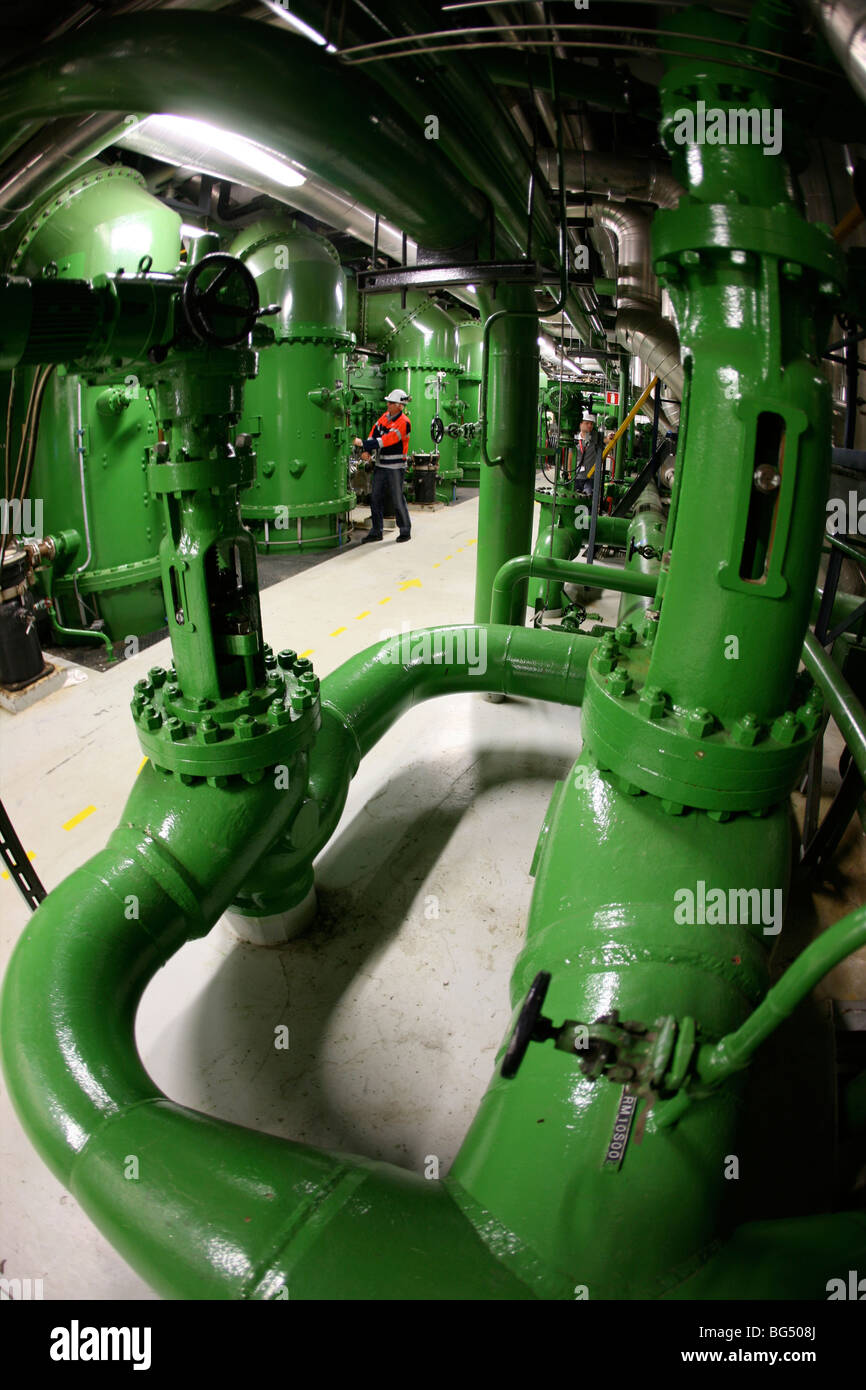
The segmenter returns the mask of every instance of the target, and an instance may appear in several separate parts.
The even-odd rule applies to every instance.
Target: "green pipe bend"
[[[517,583],[526,578],[549,578],[565,582],[651,597],[655,594],[656,582],[650,576],[614,567],[575,561],[560,560],[534,555],[522,555],[507,561],[498,571],[493,584],[490,620],[493,624],[507,622],[510,611],[511,593]]]

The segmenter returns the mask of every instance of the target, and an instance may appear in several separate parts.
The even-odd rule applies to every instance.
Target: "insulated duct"
[[[866,100],[866,3],[862,0],[810,0],[810,8],[819,20],[826,38],[843,71],[861,99]]]

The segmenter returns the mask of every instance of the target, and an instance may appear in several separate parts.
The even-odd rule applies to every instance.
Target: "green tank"
[[[481,414],[480,395],[482,364],[483,323],[479,321],[468,321],[458,325],[458,356],[461,366],[461,373],[458,379],[458,394],[463,405],[461,433],[458,442],[457,461],[462,473],[462,482],[464,486],[478,487],[480,483],[481,458],[478,422]]]
[[[119,376],[115,384],[92,384],[58,366],[44,386],[28,496],[42,501],[43,534],[75,529],[83,541],[67,572],[53,576],[53,596],[59,619],[66,626],[78,629],[101,621],[112,641],[141,637],[164,626],[166,622],[158,554],[164,528],[160,510],[145,484],[146,453],[157,441],[157,428],[150,402],[134,376]],[[12,242],[6,241],[6,267],[13,275],[88,278],[122,269],[133,272],[148,258],[154,271],[175,270],[181,255],[180,216],[147,193],[142,176],[125,166],[89,165],[16,226]],[[13,471],[28,402],[41,374],[35,369],[20,367],[16,373],[12,439]]]
[[[274,329],[277,342],[259,352],[259,375],[246,385],[244,412],[237,431],[253,435],[258,456],[257,481],[242,494],[242,513],[262,553],[330,549],[347,540],[346,517],[356,497],[347,485],[351,434],[347,418],[346,353],[354,340],[346,325],[346,278],[334,246],[293,219],[266,218],[248,227],[233,241],[229,252],[246,263],[257,281],[262,306],[279,304],[279,313],[264,320]]]
[[[438,454],[439,498],[452,501],[455,485],[461,474],[457,454],[461,415],[458,387],[461,369],[457,351],[457,326],[446,312],[421,291],[409,291],[403,308],[400,294],[367,294],[364,314],[366,342],[377,346],[388,357],[383,366],[387,392],[401,387],[412,398],[407,410],[412,426],[410,446],[413,453]]]

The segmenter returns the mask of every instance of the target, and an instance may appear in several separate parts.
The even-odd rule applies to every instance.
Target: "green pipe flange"
[[[279,345],[291,346],[296,343],[314,343],[329,344],[349,350],[355,345],[355,333],[337,329],[325,325],[307,324],[301,323],[290,333],[282,335],[277,334],[276,341]]]
[[[318,503],[287,503],[285,507],[278,505],[248,505],[242,501],[241,508],[244,520],[265,520],[272,521],[287,514],[289,520],[330,514],[355,507],[357,495],[353,492],[347,492],[341,496]]]
[[[682,199],[676,210],[659,210],[653,220],[652,233],[653,263],[657,275],[668,280],[678,278],[677,260],[684,254],[690,258],[708,250],[744,251],[767,256],[812,270],[832,283],[834,292],[846,283],[845,259],[832,240],[832,231],[822,223],[806,224],[793,207],[787,204],[771,207],[707,204]]]
[[[107,568],[84,571],[73,576],[68,574],[55,579],[55,589],[59,595],[76,590],[81,593],[98,593],[140,584],[149,579],[161,579],[161,564],[158,557],[152,557],[144,560]]]
[[[234,698],[218,701],[186,699],[176,682],[175,669],[151,668],[147,678],[137,681],[131,707],[142,750],[155,767],[186,776],[211,779],[260,773],[269,768],[288,763],[312,742],[321,725],[319,682],[309,661],[286,649],[275,659],[269,647],[265,648],[268,685],[240,692]],[[255,632],[248,637],[257,642]]]
[[[653,613],[645,617],[643,638],[624,625],[605,635],[589,661],[582,724],[586,747],[602,769],[623,780],[627,791],[651,793],[676,812],[689,808],[721,813],[760,812],[786,799],[795,783],[822,719],[822,693],[803,672],[796,680],[793,704],[769,726],[747,711],[728,728],[710,710],[673,707],[666,692],[646,684],[653,643],[645,638],[656,627]]]
[[[390,358],[387,362],[383,364],[383,369],[386,374],[399,370],[413,370],[452,374],[456,376],[462,375],[459,364],[448,363],[441,360],[423,360]]]

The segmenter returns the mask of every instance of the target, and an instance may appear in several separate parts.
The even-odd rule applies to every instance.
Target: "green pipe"
[[[822,690],[827,704],[850,751],[859,772],[866,780],[866,711],[837,666],[823,648],[813,633],[808,632],[805,639],[802,654],[804,665]]]
[[[507,623],[513,609],[515,587],[526,578],[547,578],[599,588],[652,597],[655,591],[655,581],[652,577],[611,566],[553,559],[532,555],[523,555],[514,558],[503,565],[497,573],[494,581],[490,614],[490,623]]]
[[[482,414],[489,417],[482,429],[483,458],[492,456],[502,461],[497,467],[481,467],[476,565],[475,622],[485,622],[489,619],[493,581],[500,567],[514,555],[524,554],[531,546],[536,465],[536,404],[538,391],[538,332],[534,296],[530,288],[500,284],[495,296],[488,287],[479,287],[479,300],[486,320],[506,309],[489,329],[489,342],[483,356]],[[522,618],[525,602],[525,590],[515,593],[512,613],[506,621]]]
[[[381,212],[425,246],[449,247],[479,237],[487,216],[487,202],[457,171],[434,141],[424,141],[424,159],[418,159],[418,141],[423,131],[406,121],[402,107],[385,91],[371,92],[369,82],[304,39],[279,27],[210,14],[160,12],[117,17],[87,33],[66,34],[8,72],[0,84],[0,106],[22,120],[100,111],[165,112],[206,121],[286,153],[353,198]],[[375,109],[376,125],[358,115]]]
[[[515,1274],[451,1197],[447,1186],[384,1164],[332,1155],[229,1124],[177,1105],[164,1097],[141,1066],[135,1047],[133,1019],[148,980],[185,941],[205,935],[281,838],[291,833],[308,790],[306,754],[301,753],[285,790],[268,776],[254,783],[231,777],[223,787],[159,772],[150,764],[140,773],[110,844],[55,888],[30,920],[9,965],[0,1002],[0,1039],[9,1092],[35,1148],[125,1259],[164,1296],[194,1298],[527,1298],[538,1289]],[[482,673],[471,660],[451,666],[427,662],[423,651],[403,662],[400,637],[371,649],[327,679],[322,691],[327,721],[343,729],[341,752],[352,749],[352,760],[328,765],[341,799],[359,760],[404,709],[430,695],[477,688],[578,703],[591,639],[496,629],[435,629],[439,643],[460,633],[486,637],[486,670]],[[134,1182],[129,1179],[130,1155],[141,1162]]]
[[[828,928],[799,955],[754,1011],[736,1031],[714,1044],[701,1046],[698,1054],[697,1070],[701,1083],[714,1084],[725,1079],[746,1065],[755,1051],[796,1008],[825,976],[839,963],[866,945],[866,908],[860,907]]]
[[[581,504],[575,505],[572,497],[562,503],[562,508],[556,516],[556,522],[545,525],[545,521],[556,513],[556,504],[546,499],[541,503],[541,524],[533,552],[534,556],[571,561],[585,543],[590,521],[589,509]],[[534,610],[540,603],[547,611],[561,609],[563,602],[562,587],[548,580],[529,584],[527,596],[528,607]],[[597,522],[597,543],[601,545],[627,546],[629,519],[599,515]],[[566,519],[573,513],[573,524]]]
[[[234,910],[254,917],[289,911],[302,902],[314,885],[313,860],[333,836],[344,808],[349,785],[362,759],[405,711],[438,694],[491,691],[574,706],[582,702],[586,668],[596,640],[582,634],[570,635],[510,626],[457,625],[406,633],[362,651],[321,682],[322,726],[310,753],[308,798],[318,807],[318,827],[300,847],[285,838],[256,864],[255,873],[233,902]]]
[[[628,424],[629,430],[633,429],[634,416],[629,413],[627,403],[629,376],[628,358],[622,357],[620,361],[619,381],[618,385],[619,393],[618,424],[622,424],[625,419],[629,416]],[[625,438],[621,436],[617,441],[614,465],[614,480],[619,482],[623,479],[625,471]]]
[[[113,662],[117,660],[111,641],[105,633],[88,629],[74,629],[62,625],[57,616],[54,594],[54,577],[53,566],[49,565],[40,570],[44,579],[52,630],[56,636],[76,642],[101,642],[106,648],[109,660]]]
[[[649,483],[639,501],[637,511],[628,525],[628,533],[626,567],[630,570],[638,572],[657,582],[665,538],[665,518],[656,488]],[[655,599],[644,596],[630,596],[623,593],[618,610],[618,624],[628,623],[634,627],[638,626],[647,610],[654,607]]]

